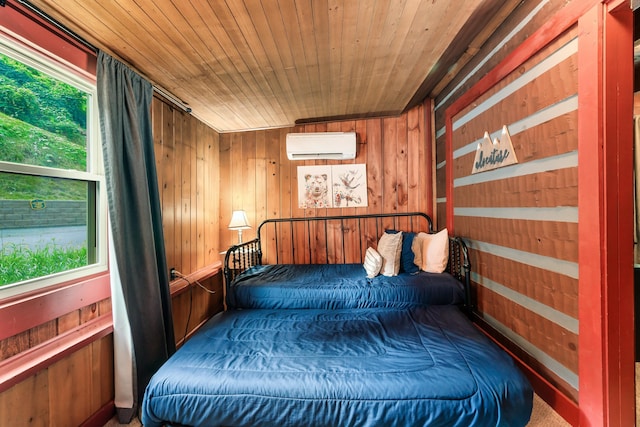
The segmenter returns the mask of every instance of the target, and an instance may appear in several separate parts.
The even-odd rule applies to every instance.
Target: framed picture
[[[332,197],[333,207],[339,208],[346,207],[365,207],[368,205],[367,194],[366,164],[345,164],[343,165],[336,165],[332,166],[333,193]]]
[[[332,195],[331,191],[332,187],[331,170],[331,166],[325,165],[317,166],[298,166],[297,170],[298,176],[298,204],[299,208],[327,208],[332,207],[331,199]]]
[[[298,181],[298,207],[303,209],[310,208],[328,208],[361,207],[368,206],[367,193],[366,164],[344,164],[342,165],[329,165],[301,166],[297,167]]]

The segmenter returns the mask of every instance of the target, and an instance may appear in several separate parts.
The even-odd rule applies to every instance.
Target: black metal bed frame
[[[278,224],[289,224],[291,235],[295,234],[294,223],[306,223],[307,240],[306,245],[310,260],[312,251],[311,232],[311,223],[323,224],[325,242],[328,238],[328,223],[338,223],[341,230],[345,229],[345,221],[351,221],[356,220],[358,235],[362,235],[363,220],[375,219],[376,236],[380,236],[381,231],[384,232],[383,221],[388,220],[393,221],[393,227],[397,228],[399,219],[406,218],[409,222],[409,229],[404,231],[425,231],[419,227],[426,225],[429,233],[433,233],[433,224],[431,219],[428,215],[418,212],[408,212],[406,213],[373,214],[326,216],[267,219],[260,224],[257,230],[257,237],[252,240],[232,246],[227,251],[224,261],[225,286],[227,291],[229,285],[238,274],[255,265],[263,265],[263,257],[261,237],[268,226],[273,225],[273,234],[275,238],[276,256],[276,263],[280,263]],[[467,310],[471,310],[470,265],[467,246],[461,238],[449,236],[449,261],[446,270],[463,283],[465,290],[465,305]],[[345,263],[345,242],[343,234],[342,243],[342,262],[332,262],[341,264]],[[361,240],[359,246],[361,261],[363,258],[366,247]],[[328,245],[325,244],[325,263],[331,263],[329,258]],[[292,236],[291,241],[291,254],[296,254],[295,240]]]

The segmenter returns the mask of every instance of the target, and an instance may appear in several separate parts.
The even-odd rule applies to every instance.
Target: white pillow
[[[380,238],[377,249],[383,259],[382,267],[380,273],[385,276],[395,276],[399,273],[402,244],[402,231],[394,234],[388,233],[384,233]]]
[[[448,231],[446,228],[435,234],[420,233],[413,241],[417,240],[415,253],[416,255],[414,262],[419,266],[421,270],[434,273],[441,273],[445,270],[448,263],[449,253],[449,242]],[[421,260],[420,264],[417,263]]]
[[[383,259],[381,255],[373,248],[369,247],[366,251],[363,266],[367,273],[367,278],[373,278],[378,275],[381,269],[383,263]]]
[[[412,244],[411,248],[414,255],[414,264],[422,270],[423,264],[423,260],[422,249],[425,238],[426,240],[427,233],[423,232],[419,232],[419,233],[415,235]]]

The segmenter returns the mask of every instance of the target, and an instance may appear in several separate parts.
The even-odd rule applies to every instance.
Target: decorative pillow
[[[403,232],[402,246],[401,251],[400,272],[406,272],[411,274],[419,272],[419,268],[414,262],[414,252],[412,249],[412,244],[417,233],[409,232]],[[395,230],[387,230],[384,232],[392,234],[399,233]]]
[[[380,274],[387,276],[395,276],[399,273],[402,244],[402,231],[394,234],[387,233],[383,233],[379,240],[377,250],[383,258],[383,262]]]
[[[418,243],[413,246],[419,246],[418,253],[416,253],[416,262],[421,259],[420,269],[428,272],[437,273],[442,273],[446,268],[448,262],[449,252],[449,244],[448,231],[446,228],[435,234],[420,233],[413,241]]]
[[[367,278],[373,278],[378,275],[381,269],[383,263],[383,259],[381,255],[373,248],[369,247],[366,251],[363,266],[367,273]]]
[[[415,266],[420,270],[422,270],[423,264],[423,259],[422,250],[423,244],[428,234],[424,232],[420,232],[413,239],[411,248],[414,255],[413,261]]]

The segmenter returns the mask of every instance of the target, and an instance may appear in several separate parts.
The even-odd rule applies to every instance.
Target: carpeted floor
[[[114,416],[111,420],[104,425],[104,427],[119,427],[123,426],[132,427],[141,427],[142,425],[138,418],[134,418],[130,424],[120,424],[118,421],[116,416]]]
[[[570,427],[570,424],[568,423],[548,405],[540,398],[536,395],[534,395],[534,404],[531,419],[527,427]],[[120,427],[124,426],[131,427],[140,427],[141,425],[140,421],[136,418],[129,424],[119,424],[117,418],[113,417],[104,427]],[[636,367],[636,376],[638,375],[639,369]]]
[[[537,396],[534,397],[534,408],[530,422],[527,427],[532,427],[571,426],[556,413],[541,399]],[[636,403],[636,426],[640,426],[640,363],[635,363],[635,381],[636,387],[635,391]]]
[[[534,395],[533,410],[530,421],[527,425],[527,427],[570,427],[570,424],[567,422],[546,403],[538,395]]]

